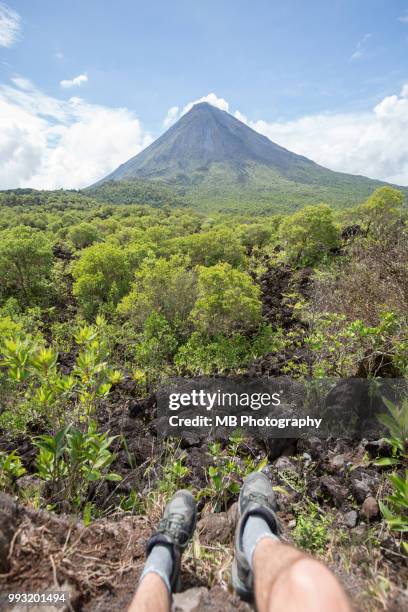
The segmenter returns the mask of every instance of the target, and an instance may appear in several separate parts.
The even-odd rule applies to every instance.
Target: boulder
[[[347,512],[343,517],[344,524],[348,527],[350,528],[354,528],[357,524],[358,516],[357,512],[354,510],[350,510],[352,511]]]
[[[228,543],[231,539],[233,531],[233,527],[227,513],[223,512],[218,513],[207,513],[198,523],[198,532],[200,536],[200,540],[203,544],[212,545],[216,543],[224,544]]]
[[[379,507],[377,502],[375,498],[370,496],[365,499],[360,511],[360,514],[369,521],[374,519],[378,517],[379,513]]]
[[[336,506],[337,507],[341,507],[347,497],[348,492],[346,488],[342,486],[333,478],[329,476],[324,476],[321,480],[320,486],[322,491],[330,496],[333,500]]]

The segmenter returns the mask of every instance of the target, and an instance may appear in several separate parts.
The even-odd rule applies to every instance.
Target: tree
[[[129,289],[131,278],[129,263],[125,252],[120,247],[106,243],[93,245],[83,250],[79,259],[74,263],[72,271],[75,281],[73,287],[73,291],[86,317],[95,316],[102,306],[107,306],[109,310],[116,306]]]
[[[229,263],[220,263],[211,267],[198,267],[198,298],[191,314],[191,318],[197,330],[208,335],[223,334],[228,335],[234,332],[253,330],[261,321],[261,312],[260,291],[247,273],[234,269]]]
[[[92,245],[95,242],[100,241],[100,235],[97,229],[90,223],[83,222],[70,228],[67,235],[68,240],[73,244],[76,249],[82,249]]]
[[[120,303],[118,309],[120,313],[130,318],[138,328],[142,328],[146,320],[153,311],[163,316],[174,328],[185,329],[187,320],[194,303],[196,294],[195,281],[195,274],[186,268],[189,261],[177,254],[168,259],[151,257],[143,260],[135,276],[135,281],[129,294]]]
[[[220,262],[226,262],[235,267],[240,267],[244,265],[246,259],[244,247],[232,231],[226,228],[222,228],[215,230],[194,234],[173,240],[171,245],[176,252],[181,252],[185,254],[189,257],[192,266],[201,265],[208,266],[212,266]]]
[[[177,349],[177,341],[169,324],[165,318],[156,312],[152,312],[145,321],[144,328],[139,341],[135,348],[135,355],[138,365],[151,370],[155,370],[162,367],[168,361],[169,361]]]
[[[52,244],[49,238],[42,232],[23,226],[18,226],[1,232],[0,239],[0,294],[4,297],[16,297],[23,306],[28,306],[34,303],[43,303],[47,301],[48,296],[49,282],[53,261]]]
[[[297,264],[301,264],[306,265],[316,263],[332,249],[338,245],[339,239],[339,230],[335,225],[333,219],[332,211],[329,206],[323,204],[313,206],[308,206],[297,212],[283,219],[279,229],[279,236],[280,242],[284,249],[284,256],[289,260]]]
[[[380,234],[385,226],[390,226],[394,220],[400,216],[402,207],[404,200],[404,196],[402,192],[394,188],[388,186],[384,186],[375,190],[371,196],[366,201],[361,208],[362,213],[368,224],[368,228],[371,234]]]

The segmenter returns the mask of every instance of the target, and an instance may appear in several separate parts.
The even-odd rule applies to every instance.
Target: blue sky
[[[279,136],[281,144],[310,156],[337,169],[408,182],[408,156],[401,161],[401,150],[395,160],[377,169],[372,161],[379,156],[375,151],[359,164],[343,155],[336,158],[312,147],[307,148],[307,140],[315,134],[305,130],[305,118],[317,117],[315,132],[321,131],[320,117],[332,116],[339,121],[323,128],[332,134],[328,140],[330,150],[336,147],[332,131],[352,132],[357,123],[368,121],[377,106],[390,97],[397,96],[396,104],[406,98],[402,93],[408,80],[408,0],[268,0],[176,0],[141,2],[133,0],[9,0],[6,4],[0,1],[8,28],[14,15],[17,28],[11,33],[0,35],[0,82],[4,101],[50,125],[61,122],[61,129],[88,121],[93,108],[113,113],[111,119],[129,120],[133,130],[138,125],[133,148],[131,140],[108,161],[111,165],[135,153],[163,131],[163,120],[171,107],[179,107],[172,115],[176,118],[188,103],[214,92],[216,99],[227,101],[230,112],[238,111],[248,124],[271,137]],[[11,180],[23,184],[35,177],[34,184],[46,178],[49,149],[58,144],[58,129],[46,134],[48,158],[39,160],[40,152],[30,153],[35,172],[12,172]],[[45,103],[59,107],[45,119],[40,107],[40,95]],[[75,186],[89,178],[85,175],[75,179]],[[10,110],[10,120],[21,121],[14,111]],[[292,123],[300,130],[298,138],[291,128]],[[11,183],[0,176],[0,187]],[[349,128],[344,126],[344,116],[350,117]],[[67,186],[61,174],[55,181]],[[378,124],[370,142],[378,138]],[[345,146],[358,146],[347,139]],[[0,160],[2,131],[0,122]],[[399,103],[398,115],[401,122],[401,107]]]

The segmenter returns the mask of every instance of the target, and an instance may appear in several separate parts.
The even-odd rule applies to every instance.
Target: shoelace
[[[269,508],[270,506],[270,502],[268,498],[268,496],[258,492],[259,493],[249,493],[247,498],[251,501],[257,502],[261,503]]]
[[[173,513],[167,517],[163,518],[160,523],[158,531],[162,533],[166,533],[173,537],[178,543],[183,543],[187,540],[189,536],[189,532],[183,528],[185,521],[185,515],[178,513]]]

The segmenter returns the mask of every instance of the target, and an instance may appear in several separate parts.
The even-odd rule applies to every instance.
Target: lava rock
[[[236,525],[237,525],[239,513],[238,512],[238,502],[234,502],[228,510],[227,512],[227,516],[231,526],[231,530],[235,530]]]
[[[346,462],[345,456],[341,454],[330,457],[329,460],[328,471],[332,474],[336,474],[340,472],[344,469]]]
[[[365,471],[361,471],[355,470],[351,476],[350,490],[357,502],[363,503],[367,496],[372,496],[375,494],[377,488],[378,476],[371,475]]]
[[[130,402],[128,406],[129,416],[132,418],[143,416],[150,415],[152,414],[156,405],[156,397],[154,394],[148,397]]]
[[[361,508],[360,513],[363,517],[370,521],[378,517],[379,513],[379,507],[377,502],[374,497],[370,496],[365,499],[365,500]]]
[[[357,512],[355,510],[351,510],[344,515],[343,520],[345,525],[350,528],[354,528],[357,524],[358,516]]]
[[[341,507],[345,500],[348,492],[346,488],[342,486],[333,478],[329,476],[322,477],[320,485],[323,492],[328,494],[333,500],[336,506],[337,507]]]
[[[221,544],[225,544],[229,542],[233,533],[232,525],[226,512],[220,513],[207,513],[198,523],[198,529],[200,536],[200,540],[205,544],[212,545],[216,542]]]
[[[187,431],[182,431],[181,434],[181,440],[180,445],[183,449],[200,446],[201,440],[201,439],[199,435],[193,432]]]
[[[274,467],[279,471],[291,471],[297,473],[297,467],[288,457],[284,456],[282,456],[277,459]]]

